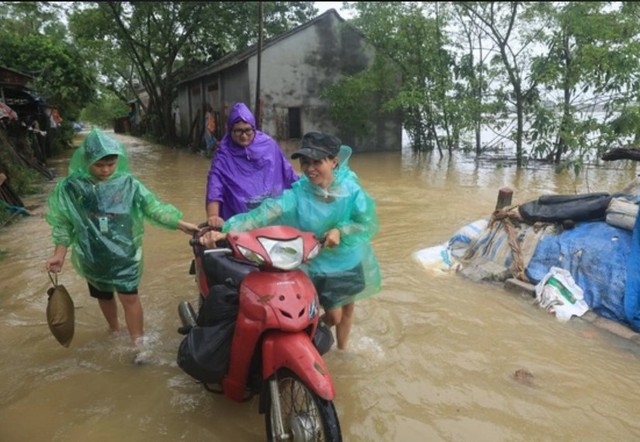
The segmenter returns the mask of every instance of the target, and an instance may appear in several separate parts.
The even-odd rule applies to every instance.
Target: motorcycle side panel
[[[302,380],[312,391],[325,400],[333,400],[335,395],[333,382],[325,363],[306,333],[284,333],[275,331],[269,333],[265,338],[262,345],[263,355],[263,379],[270,377],[280,368],[287,368]]]
[[[272,333],[278,330],[284,334],[303,335],[319,360],[323,363],[309,337],[315,332],[318,320],[318,301],[316,291],[307,275],[300,270],[289,272],[276,273],[270,272],[253,272],[248,274],[243,281],[240,290],[239,310],[232,345],[229,372],[223,382],[223,388],[227,396],[234,400],[241,401],[244,396],[249,367],[260,338],[266,333]],[[303,357],[315,360],[315,356],[310,356],[305,353]],[[309,366],[314,367],[313,362]]]

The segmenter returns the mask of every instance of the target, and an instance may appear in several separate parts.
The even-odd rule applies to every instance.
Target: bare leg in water
[[[136,347],[140,343],[143,336],[143,312],[140,300],[138,294],[124,294],[118,293],[119,300],[123,304],[125,320],[132,342]]]
[[[137,294],[122,294],[118,293],[118,297],[124,309],[125,321],[133,344],[136,346],[140,343],[140,339],[143,335],[143,312],[140,300]],[[118,332],[120,329],[118,317],[118,307],[115,299],[108,300],[102,299],[98,299],[99,305],[104,316],[112,332]]]
[[[335,325],[336,327],[337,348],[344,351],[348,345],[348,340],[353,321],[354,303],[350,303],[338,308],[329,310],[327,310],[321,319],[324,323],[330,327]]]
[[[118,318],[118,308],[115,299],[111,298],[113,299],[108,300],[102,299],[98,299],[99,305],[102,312],[109,326],[111,332],[117,332],[120,330]]]

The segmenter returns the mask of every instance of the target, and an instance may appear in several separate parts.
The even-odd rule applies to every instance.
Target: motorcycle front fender
[[[303,332],[296,333],[276,332],[271,332],[264,338],[262,347],[263,361],[263,379],[267,379],[275,373],[279,368],[287,368],[302,380],[312,391],[325,400],[333,400],[335,395],[333,382],[325,363],[307,334]]]

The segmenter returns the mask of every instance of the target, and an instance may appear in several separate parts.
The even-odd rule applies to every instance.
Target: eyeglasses
[[[232,131],[234,135],[239,137],[240,136],[244,134],[245,135],[250,136],[253,134],[254,130],[253,128],[248,128],[244,129],[233,129]]]

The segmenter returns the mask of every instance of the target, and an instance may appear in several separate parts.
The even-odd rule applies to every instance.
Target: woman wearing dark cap
[[[275,140],[265,133],[257,129],[254,116],[244,103],[236,103],[231,109],[227,122],[227,131],[221,140],[211,164],[207,182],[206,202],[207,222],[212,227],[220,227],[225,220],[238,213],[243,213],[256,206],[264,199],[281,195],[285,189],[289,189],[298,176]]]
[[[379,224],[374,201],[361,186],[356,175],[348,166],[351,148],[332,135],[316,132],[310,132],[304,135],[299,150],[292,154],[291,159],[299,158],[304,176],[278,198],[265,200],[260,206],[247,213],[235,215],[226,221],[222,227],[223,233],[212,231],[202,237],[201,242],[208,247],[214,247],[217,240],[224,238],[229,231],[244,231],[268,225],[287,225],[315,233],[319,238],[325,238],[324,246],[320,254],[309,263],[305,269],[315,284],[325,313],[322,319],[329,326],[336,325],[337,348],[346,349],[353,320],[354,302],[379,292],[381,281],[379,265],[370,243],[379,228]]]

